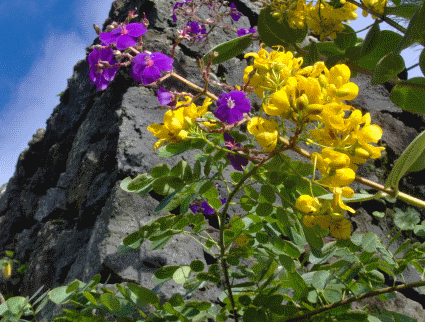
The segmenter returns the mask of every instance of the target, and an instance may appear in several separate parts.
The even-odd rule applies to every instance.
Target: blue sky
[[[2,49],[0,53],[0,185],[8,181],[13,175],[19,154],[23,151],[38,128],[46,128],[46,121],[59,101],[57,95],[67,87],[67,79],[72,76],[73,66],[80,60],[85,58],[85,48],[91,44],[96,36],[92,26],[94,22],[101,26],[107,17],[113,0],[81,0],[71,1],[49,0],[13,0],[0,3],[0,20],[6,29],[2,34]],[[412,50],[406,50],[402,53],[406,61],[406,66],[410,66],[418,62],[419,48]],[[374,21],[370,18],[363,18],[358,10],[359,18],[350,25],[356,30],[362,29]],[[409,73],[409,78],[422,75],[418,67]],[[366,32],[362,32],[359,37],[364,37]]]

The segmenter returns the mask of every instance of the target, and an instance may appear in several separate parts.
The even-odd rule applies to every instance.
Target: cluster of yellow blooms
[[[321,42],[327,37],[336,38],[336,32],[341,32],[345,29],[342,22],[349,23],[349,20],[355,20],[357,17],[357,6],[344,0],[340,0],[339,7],[332,6],[329,2],[320,0],[315,3],[311,2],[307,4],[305,0],[267,0],[266,5],[271,7],[273,11],[273,16],[279,18],[278,22],[283,22],[285,15],[291,28],[296,29],[303,29],[306,23],[307,27],[320,37]],[[365,0],[362,4],[378,13],[383,14],[387,0]],[[363,10],[363,15],[367,17],[367,11]],[[373,16],[374,20],[377,17]]]
[[[154,144],[154,152],[165,143],[175,143],[183,141],[187,138],[189,129],[195,124],[194,120],[201,117],[208,112],[208,106],[212,103],[210,98],[205,98],[202,106],[197,106],[192,102],[192,98],[189,96],[184,96],[185,101],[178,101],[175,109],[167,111],[164,115],[164,123],[159,124],[157,123],[149,125],[147,129],[156,137],[160,139]]]
[[[366,7],[371,9],[377,13],[381,15],[383,15],[387,0],[363,0],[363,3]],[[363,16],[366,17],[368,16],[368,12],[365,10],[363,10],[362,13]],[[372,15],[372,18],[374,19],[378,18],[376,16]]]
[[[316,169],[320,171],[322,177],[317,183],[329,189],[334,195],[333,200],[320,202],[312,196],[304,195],[297,200],[295,207],[305,213],[303,221],[306,226],[314,226],[319,223],[323,229],[329,229],[332,236],[341,239],[349,238],[351,231],[351,224],[344,216],[344,210],[355,211],[342,202],[342,197],[352,198],[355,192],[347,186],[354,181],[358,163],[364,163],[369,158],[378,159],[384,148],[371,145],[378,142],[382,135],[382,130],[376,125],[371,125],[370,113],[364,115],[353,107],[345,104],[342,100],[352,100],[359,94],[357,85],[349,81],[351,73],[346,65],[336,65],[329,70],[322,61],[301,69],[303,58],[295,58],[291,52],[277,51],[268,52],[262,48],[258,53],[249,53],[244,57],[254,57],[254,64],[244,70],[244,81],[255,88],[255,93],[264,100],[263,111],[270,116],[289,120],[304,127],[315,120],[315,129],[309,131],[309,142],[325,146],[320,153],[313,153],[310,158]],[[264,151],[272,151],[276,147],[281,126],[273,119],[264,119],[260,117],[253,117],[248,124],[248,131],[253,134]]]

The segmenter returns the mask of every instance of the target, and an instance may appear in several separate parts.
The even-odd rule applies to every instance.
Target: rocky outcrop
[[[32,296],[41,286],[50,289],[72,282],[75,278],[87,283],[94,275],[101,273],[103,283],[110,277],[108,284],[133,282],[152,289],[155,285],[151,280],[154,271],[164,265],[183,265],[197,259],[209,264],[209,258],[201,246],[185,235],[176,236],[162,249],[149,252],[149,242],[143,244],[139,252],[118,256],[117,249],[124,238],[150,220],[164,214],[153,214],[157,202],[152,197],[129,194],[119,188],[122,179],[148,172],[158,163],[173,165],[179,160],[193,160],[193,152],[187,152],[173,159],[161,159],[151,150],[156,139],[146,130],[149,124],[162,122],[164,110],[158,109],[157,88],[139,86],[127,77],[129,70],[120,70],[114,80],[105,91],[99,92],[89,83],[89,63],[84,59],[77,63],[64,94],[48,120],[46,129],[39,129],[19,158],[14,175],[7,184],[0,187],[0,251],[15,250],[17,260],[28,265],[21,278],[0,284],[0,292]],[[375,162],[389,166],[425,125],[422,118],[415,117],[415,122],[410,122],[412,114],[402,111],[391,103],[387,92],[380,86],[372,87],[366,78],[359,76],[354,80],[360,87],[360,96],[354,101],[353,105],[371,113],[374,121],[384,129],[383,143],[387,146],[387,156]],[[146,49],[170,54],[173,35],[170,27],[174,27],[170,12],[172,5],[169,1],[115,0],[103,28],[113,21],[123,22],[129,11],[137,7],[140,17],[145,11],[151,25],[144,39]],[[207,48],[189,48],[183,45],[177,48],[174,69],[194,83],[199,83],[199,75],[195,55],[207,52]],[[221,65],[213,67],[214,77],[224,77],[229,85],[240,83],[246,62],[237,57]],[[236,28],[254,25],[259,12],[255,1],[241,0],[235,2],[240,11],[247,16],[234,23]],[[216,288],[204,288],[191,298],[216,302],[222,291]],[[163,301],[176,292],[186,295],[182,286],[169,282],[157,291]],[[360,168],[361,175],[383,183],[384,174],[371,171],[371,163]],[[413,177],[408,177],[409,192],[419,195],[425,187]],[[228,32],[211,36],[212,46],[235,37],[234,33]],[[188,89],[168,79],[165,84],[166,88],[183,91]],[[212,88],[212,92],[219,93],[217,88]],[[54,315],[61,311],[56,309]]]

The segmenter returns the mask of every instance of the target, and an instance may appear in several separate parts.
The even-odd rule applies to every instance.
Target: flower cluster
[[[367,8],[371,9],[375,12],[381,15],[385,14],[384,13],[384,11],[387,1],[388,0],[364,0],[363,3]],[[365,10],[363,10],[362,13],[363,16],[366,17],[368,16],[368,12]],[[374,15],[372,15],[372,18],[374,19],[378,18]]]
[[[342,202],[342,197],[351,198],[354,193],[348,186],[354,181],[357,165],[365,162],[369,158],[379,158],[383,148],[370,145],[378,142],[383,133],[379,126],[371,124],[370,113],[364,115],[353,107],[345,104],[345,100],[353,100],[358,94],[358,86],[350,81],[351,72],[346,65],[341,64],[328,69],[322,61],[301,69],[303,58],[294,58],[290,52],[278,51],[268,52],[262,48],[258,53],[249,53],[244,57],[254,57],[254,64],[245,68],[244,81],[255,88],[255,93],[264,100],[262,108],[266,115],[292,121],[302,133],[308,124],[313,124],[315,128],[307,132],[310,137],[309,142],[324,147],[320,153],[313,153],[310,158],[315,167],[321,174],[321,179],[315,182],[332,191],[334,197],[332,202],[320,202],[312,196],[302,195],[297,203],[297,208],[305,213],[304,220],[305,225],[314,225],[320,223],[322,227],[329,228],[332,235],[338,238],[346,238],[350,235],[351,227],[342,214],[345,210],[355,212]],[[276,120],[253,117],[248,124],[248,131],[255,136],[263,151],[270,152],[275,150],[280,136],[280,130],[284,130],[284,125],[279,126]]]
[[[296,29],[294,28],[302,29],[307,23],[308,28],[318,35],[322,41],[329,36],[334,39],[337,31],[343,31],[344,29],[342,22],[349,23],[349,20],[355,20],[357,17],[356,11],[358,7],[343,0],[341,0],[339,5],[335,5],[334,3],[323,1],[318,1],[314,4],[312,3],[306,4],[305,0],[294,0],[290,1],[284,0],[270,0],[266,3],[271,6],[272,10],[274,11],[273,16],[279,18],[279,21],[283,21],[285,14],[288,18],[288,22],[291,28]]]
[[[149,125],[147,129],[156,137],[160,139],[154,144],[154,151],[167,142],[174,143],[180,142],[188,138],[190,128],[195,124],[195,119],[201,117],[208,112],[208,107],[211,103],[211,99],[205,98],[202,106],[198,106],[193,103],[191,96],[184,96],[185,101],[178,101],[175,109],[167,111],[164,115],[164,123],[159,124],[157,123]]]

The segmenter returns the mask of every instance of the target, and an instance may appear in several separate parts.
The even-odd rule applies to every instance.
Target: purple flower
[[[147,32],[147,28],[143,24],[139,23],[129,23],[131,24],[121,26],[115,29],[110,32],[100,34],[98,38],[107,45],[111,44],[116,43],[116,48],[119,50],[124,50],[128,48],[137,44],[137,38],[141,36]]]
[[[206,27],[203,25],[195,21],[191,21],[193,22],[188,22],[185,29],[186,29],[186,31],[190,36],[192,38],[196,40],[200,40],[205,37],[204,36],[206,33]]]
[[[174,96],[173,94],[162,87],[158,89],[158,99],[161,105],[165,105],[172,106],[176,105],[176,103],[174,100]]]
[[[243,170],[242,166],[246,166],[248,163],[248,159],[243,157],[244,156],[236,155],[229,153],[228,152],[227,157],[230,160],[231,164],[235,170],[239,171],[243,171]],[[240,148],[242,146],[234,140],[232,136],[227,133],[224,133],[225,145],[228,148],[232,150],[236,147]]]
[[[173,15],[172,17],[174,22],[178,21],[177,20],[177,18],[175,14],[174,15],[174,11],[178,8],[191,1],[192,0],[183,0],[183,2],[177,2],[174,6],[173,11]]]
[[[247,29],[249,28],[242,28],[238,30],[237,29],[237,34],[239,37],[249,34],[254,34],[258,31],[257,30],[253,28]]]
[[[168,57],[164,54],[156,52],[151,54],[143,53],[137,54],[134,58],[132,62],[132,67],[130,73],[133,78],[137,83],[141,81],[143,85],[147,85],[153,83],[161,77],[161,71],[171,71],[172,69],[173,59]]]
[[[201,212],[205,215],[210,215],[215,214],[215,210],[207,203],[208,202],[202,201],[201,205],[194,204],[189,206],[193,213],[196,214]],[[222,202],[223,205],[226,201],[226,199],[221,199],[220,197],[220,201]]]
[[[104,69],[98,66],[99,61],[105,61],[112,65],[116,64],[118,62],[113,59],[113,51],[111,48],[107,49],[103,49],[99,50],[95,48],[88,56],[88,61],[90,65],[90,69],[89,73],[90,79],[92,84],[97,86],[97,90],[103,90],[107,88],[110,82],[114,79],[115,75],[119,68],[120,67],[116,67]]]
[[[231,10],[230,14],[231,12],[231,17],[234,21],[238,21],[240,19],[241,15],[241,14],[237,9],[236,5],[233,3],[231,3]]]
[[[243,113],[249,113],[251,109],[250,102],[246,97],[245,99],[246,93],[239,91],[232,91],[229,93],[222,93],[219,97],[217,101],[217,107],[213,113],[219,120],[228,124],[233,124],[238,122],[243,119]]]

